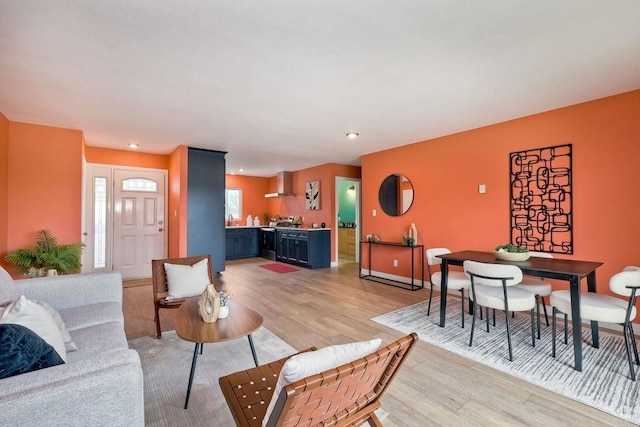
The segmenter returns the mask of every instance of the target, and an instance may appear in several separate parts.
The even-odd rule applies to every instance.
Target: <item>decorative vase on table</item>
[[[224,305],[226,306],[221,306],[218,315],[218,319],[223,319],[229,316],[229,305]]]
[[[219,317],[219,313],[221,308],[220,303],[220,297],[213,284],[208,284],[201,296],[198,302],[199,308],[199,312],[204,322],[209,323],[214,323]]]

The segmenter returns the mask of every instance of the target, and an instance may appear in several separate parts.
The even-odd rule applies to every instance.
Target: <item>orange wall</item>
[[[509,242],[510,235],[509,200],[509,152],[573,143],[574,241],[574,256],[556,255],[557,257],[605,262],[597,271],[599,293],[608,290],[608,279],[627,264],[640,264],[640,229],[637,167],[640,156],[640,90],[630,92],[448,136],[367,155],[362,158],[363,196],[363,234],[378,233],[383,240],[399,241],[412,222],[416,224],[419,234],[419,242],[428,247],[444,246],[454,251],[463,249],[492,250],[495,246]],[[415,202],[407,214],[393,218],[383,213],[378,202],[378,188],[383,179],[391,173],[402,173],[412,181],[415,189]],[[408,262],[401,262],[398,268],[391,267],[394,254],[380,250],[381,256],[374,259],[375,270],[410,277]],[[478,194],[478,184],[486,184],[486,194]],[[372,209],[377,209],[377,217],[372,216]]]
[[[86,161],[89,163],[93,163],[113,165],[133,167],[137,167],[168,170],[170,161],[168,155],[163,155],[144,153],[133,150],[119,150],[87,146],[85,151]]]
[[[246,218],[249,214],[253,217],[258,216],[262,225],[265,225],[264,214],[268,213],[271,217],[277,213],[269,211],[269,204],[264,195],[269,192],[269,178],[227,174],[225,188],[238,188],[242,189],[242,218],[237,218],[232,221],[232,225],[246,225]]]
[[[168,255],[170,258],[187,256],[187,209],[188,167],[188,147],[183,145],[177,148],[169,155],[168,174],[169,187],[168,216],[169,237],[168,246]]]
[[[49,228],[61,243],[81,242],[81,207],[83,135],[81,131],[15,122],[9,122],[7,217],[8,228],[6,249],[10,251],[18,248],[31,246],[34,242],[36,232],[40,229]]]
[[[0,254],[4,254],[8,252],[7,245],[8,223],[8,174],[9,152],[9,121],[5,116],[0,113]],[[0,255],[0,265],[4,265],[4,257]]]

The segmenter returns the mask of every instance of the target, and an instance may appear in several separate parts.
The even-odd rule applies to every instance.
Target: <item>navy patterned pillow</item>
[[[57,365],[65,363],[52,346],[30,329],[21,325],[13,324],[0,324],[0,379]]]

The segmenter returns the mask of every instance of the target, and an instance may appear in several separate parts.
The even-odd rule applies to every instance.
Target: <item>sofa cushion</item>
[[[283,387],[305,378],[337,367],[368,355],[377,350],[380,346],[382,341],[378,338],[367,341],[336,345],[325,347],[315,351],[305,352],[297,354],[291,357],[286,361],[281,370],[272,397],[265,414],[262,425],[266,425],[278,399]]]
[[[167,299],[183,298],[196,296],[202,294],[206,286],[210,284],[208,260],[206,258],[192,265],[183,265],[164,263],[167,280],[168,294]]]
[[[68,330],[71,331],[105,323],[115,321],[120,322],[122,327],[124,323],[122,309],[121,305],[116,302],[104,302],[100,303],[92,304],[58,310]]]
[[[42,338],[49,344],[52,345],[61,358],[66,362],[66,351],[64,341],[54,319],[44,308],[23,296],[22,296],[3,308],[0,308],[0,324],[19,324],[30,329]]]
[[[65,363],[52,346],[30,329],[24,326],[16,324],[0,324],[0,379],[57,365]]]
[[[69,363],[89,357],[93,357],[97,355],[114,351],[124,350],[128,349],[128,345],[122,323],[113,321],[70,331],[71,336],[79,350],[68,354]]]
[[[0,304],[9,301],[15,301],[21,294],[13,279],[9,274],[4,268],[0,267]]]

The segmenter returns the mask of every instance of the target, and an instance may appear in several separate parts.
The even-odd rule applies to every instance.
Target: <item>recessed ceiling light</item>
[[[350,139],[354,139],[358,137],[359,135],[358,133],[354,132],[350,132],[345,135]]]
[[[243,168],[239,168],[239,172],[244,172],[245,169]]]
[[[130,143],[129,142],[128,147],[132,149],[136,149],[139,148],[139,144],[135,143]]]

